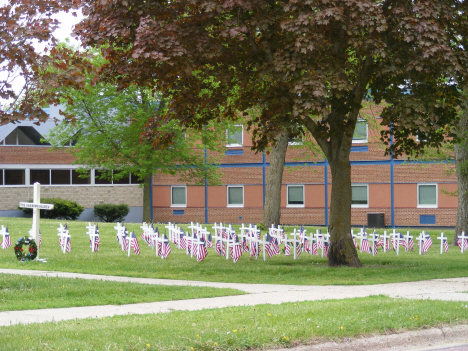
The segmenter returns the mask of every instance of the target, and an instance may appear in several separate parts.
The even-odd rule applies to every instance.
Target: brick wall
[[[64,164],[69,165],[73,163],[74,157],[64,150],[53,151],[49,151],[50,149],[46,147],[37,146],[33,147],[23,146],[0,146],[0,163],[5,164]]]
[[[130,185],[128,186],[75,186],[71,187],[61,186],[41,186],[41,198],[52,197],[56,197],[65,199],[75,201],[86,208],[92,208],[96,204],[106,203],[113,204],[119,204],[124,203],[132,207],[137,207],[142,206],[143,196],[143,189],[136,185]],[[0,187],[0,195],[3,199],[0,203],[0,210],[13,210],[17,209],[19,202],[32,200],[33,196],[33,187],[24,187]]]

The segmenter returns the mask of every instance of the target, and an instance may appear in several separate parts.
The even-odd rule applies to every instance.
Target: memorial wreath
[[[17,258],[19,261],[23,261],[34,260],[37,256],[37,247],[36,243],[34,239],[25,237],[18,239],[18,240],[14,248],[15,254]],[[29,245],[28,252],[29,253],[24,253],[23,246],[24,245]]]

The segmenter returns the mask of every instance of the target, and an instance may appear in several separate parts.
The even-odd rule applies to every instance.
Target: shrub
[[[129,206],[125,204],[116,205],[108,204],[100,204],[94,206],[94,215],[98,217],[105,222],[122,222],[124,218],[129,212]]]
[[[53,204],[54,208],[50,210],[40,210],[40,214],[41,218],[52,219],[57,219],[76,220],[81,214],[84,210],[84,207],[73,201],[57,198],[42,198],[41,203]],[[20,208],[25,214],[32,215],[32,209],[28,208]],[[29,202],[33,202],[30,199]]]

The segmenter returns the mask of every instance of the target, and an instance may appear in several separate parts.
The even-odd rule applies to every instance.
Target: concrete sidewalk
[[[245,292],[249,295],[183,300],[123,305],[112,305],[17,311],[0,312],[0,326],[19,324],[39,323],[65,320],[108,317],[116,315],[162,313],[177,310],[196,310],[237,306],[249,306],[261,304],[278,304],[286,302],[311,301],[363,297],[375,295],[384,295],[397,298],[444,300],[455,301],[468,301],[468,278],[456,278],[425,281],[374,285],[352,286],[333,285],[329,286],[309,286],[254,284],[207,282],[109,276],[61,272],[28,270],[0,269],[0,273],[52,277],[72,278],[137,283],[147,284],[168,285],[202,286],[220,288],[234,288]]]

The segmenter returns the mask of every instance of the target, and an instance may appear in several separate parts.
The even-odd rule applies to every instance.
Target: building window
[[[52,169],[51,172],[51,184],[54,185],[68,185],[72,182],[70,182],[70,178],[71,170],[67,169],[62,170],[58,169],[59,170]]]
[[[302,185],[288,185],[287,188],[287,207],[304,207],[305,203],[304,202],[304,186]]]
[[[172,186],[171,189],[171,207],[186,207],[187,204],[186,199],[186,186]]]
[[[351,201],[352,207],[362,207],[366,208],[369,207],[368,196],[368,185],[352,185],[351,192],[352,190],[352,199]]]
[[[37,182],[43,185],[49,185],[50,183],[50,170],[48,169],[44,170],[38,169],[31,169],[30,172],[30,183],[31,185]]]
[[[353,143],[357,143],[355,144],[362,143],[367,143],[368,141],[368,124],[366,120],[362,119],[358,119],[353,136],[352,144]]]
[[[25,185],[25,170],[24,170],[5,169],[4,172],[4,179],[5,185]]]
[[[235,125],[234,127],[229,129],[226,131],[227,139],[226,146],[229,147],[239,147],[243,146],[243,125]]]
[[[420,208],[437,208],[438,201],[437,190],[437,184],[418,184],[418,203],[417,207]]]
[[[227,203],[228,207],[243,207],[244,205],[244,190],[243,186],[228,186],[227,189]]]
[[[91,184],[91,182],[90,171],[82,171],[78,172],[77,170],[72,170],[72,184],[77,185],[86,185]]]

